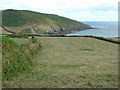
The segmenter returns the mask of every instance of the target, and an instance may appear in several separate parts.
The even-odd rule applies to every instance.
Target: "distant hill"
[[[31,11],[25,10],[17,10],[10,9],[6,10],[3,10],[2,13],[2,25],[12,31],[18,33],[35,33],[48,32],[52,32],[66,30],[82,30],[89,29],[92,28],[88,25],[82,23],[75,20],[73,20],[63,17],[57,15],[49,14],[45,14]]]

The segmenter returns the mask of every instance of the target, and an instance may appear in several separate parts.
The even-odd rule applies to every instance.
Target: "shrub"
[[[20,74],[29,72],[31,69],[32,63],[31,59],[33,55],[37,52],[38,49],[40,49],[40,42],[37,42],[37,39],[35,45],[34,43],[30,43],[26,45],[20,46],[18,46],[15,42],[11,40],[7,37],[3,37],[2,42],[2,53],[3,57],[2,58],[3,72],[2,71],[3,76],[3,80],[7,80],[11,79],[16,76],[20,75]]]

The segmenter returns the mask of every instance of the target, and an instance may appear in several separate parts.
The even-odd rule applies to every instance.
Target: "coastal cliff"
[[[13,31],[11,32],[20,33],[30,33],[34,34],[47,33],[52,33],[65,31],[67,30],[68,32],[76,30],[80,31],[83,30],[88,29],[90,29],[93,28],[88,25],[80,22],[79,22],[75,20],[71,20],[71,19],[56,15],[50,14],[45,14],[37,12],[30,11],[26,10],[17,10],[9,9],[7,10],[3,10],[2,13],[2,26],[3,26],[9,30]]]

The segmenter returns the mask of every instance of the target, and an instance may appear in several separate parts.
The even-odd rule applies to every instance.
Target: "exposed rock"
[[[2,12],[3,14],[3,26],[7,27],[10,30],[17,33],[31,33],[35,34],[46,33],[44,32],[49,33],[47,32],[52,33],[63,31],[67,30],[65,31],[69,32],[68,31],[70,32],[74,30],[79,30],[79,31],[87,29],[91,29],[91,27],[90,26],[77,21],[73,20],[63,17],[57,15],[47,14],[40,13],[31,11],[23,10],[16,10],[11,9],[7,10],[3,10]]]

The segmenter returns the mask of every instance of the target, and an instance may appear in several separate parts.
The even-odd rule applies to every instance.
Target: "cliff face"
[[[10,10],[6,10],[2,11],[2,18],[3,16],[2,20],[2,22],[3,20],[2,25],[12,31],[18,33],[36,33],[38,34],[44,32],[53,32],[67,30],[83,30],[92,28],[90,26],[77,21],[73,20],[63,17],[57,15],[49,14],[45,14],[31,11],[23,10],[16,10],[8,9]]]

